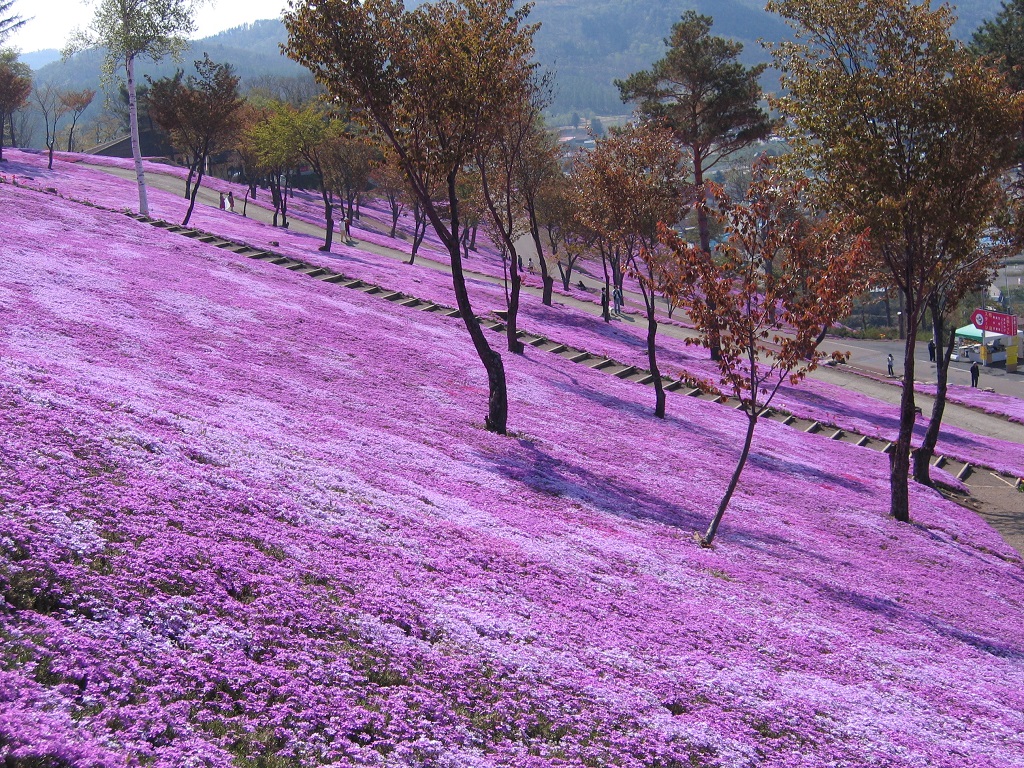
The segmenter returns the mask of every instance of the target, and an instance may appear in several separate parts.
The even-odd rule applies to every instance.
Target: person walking
[[[980,372],[980,368],[978,362],[974,361],[970,369],[971,381],[971,386],[976,388],[979,384]]]
[[[889,377],[894,377],[894,360],[893,356],[890,352],[887,357],[887,371]]]
[[[936,345],[934,339],[930,339],[928,345],[929,356],[930,362],[934,363],[936,359],[935,355],[936,349]]]
[[[602,287],[601,292],[601,304],[602,316],[606,321],[610,321],[609,308],[609,303],[607,287]]]
[[[227,198],[228,210],[234,214],[235,208],[235,203],[232,191],[228,191]]]
[[[226,206],[225,201],[225,196],[222,191],[219,196],[219,210],[225,210]]]
[[[613,290],[613,294],[614,310],[616,315],[620,315],[623,305],[623,297],[621,287],[616,286]]]

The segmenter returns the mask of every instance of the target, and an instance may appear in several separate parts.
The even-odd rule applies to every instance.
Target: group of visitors
[[[235,204],[233,194],[230,190],[227,194],[220,192],[220,202],[219,206],[221,210],[227,210],[233,213]]]
[[[612,299],[614,307],[613,313],[617,315],[621,314],[624,304],[621,287],[615,287],[612,291]],[[607,315],[609,303],[608,298],[608,292],[606,287],[602,287],[601,292],[601,302],[602,314]],[[582,280],[580,283],[583,286]]]
[[[974,361],[970,368],[971,386],[975,388],[979,386],[980,374],[980,367],[978,362]],[[936,362],[936,345],[934,339],[928,341],[929,358],[930,362]],[[891,353],[887,355],[887,372],[889,377],[894,377],[894,358]]]

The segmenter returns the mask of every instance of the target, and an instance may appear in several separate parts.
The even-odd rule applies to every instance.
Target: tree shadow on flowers
[[[774,454],[760,454],[755,452],[757,437],[755,432],[754,442],[744,472],[755,469],[768,473],[781,475],[785,479],[798,478],[823,487],[835,486],[852,493],[861,494],[870,492],[873,487],[847,474],[841,475],[823,470],[819,467],[803,462],[782,458]]]
[[[490,454],[479,456],[497,474],[522,485],[534,492],[591,506],[597,511],[624,518],[647,520],[674,527],[695,530],[706,523],[703,515],[699,515],[668,498],[652,493],[635,483],[598,474],[580,463],[560,460],[551,455],[529,440],[522,438],[519,442],[521,450],[498,455]]]
[[[873,596],[824,582],[812,584],[823,598],[844,605],[846,609],[852,609],[877,616],[912,633],[916,638],[927,632],[955,642],[964,644],[989,655],[1018,661],[1024,659],[1024,636],[1018,635],[1012,640],[1005,637],[988,637],[953,624],[940,618],[904,605],[886,597]],[[875,631],[887,631],[884,626]]]
[[[620,382],[620,386],[641,394],[638,398],[621,397],[614,393],[613,388],[598,386],[606,382],[612,383],[618,380],[596,371],[591,375],[582,377],[576,376],[571,363],[563,364],[551,360],[547,353],[541,353],[542,357],[530,359],[532,364],[549,371],[547,379],[548,384],[572,397],[578,397],[596,406],[609,411],[608,420],[616,420],[637,418],[647,420],[653,419],[655,397],[653,388],[644,387],[628,382]],[[655,423],[673,425],[693,435],[715,440],[722,439],[719,432],[707,429],[700,423],[678,417],[679,404],[687,401],[681,396],[677,397],[669,396],[666,419]],[[704,404],[703,401],[688,400],[694,404]]]

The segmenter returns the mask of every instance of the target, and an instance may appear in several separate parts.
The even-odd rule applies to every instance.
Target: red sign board
[[[972,313],[971,318],[974,325],[982,330],[996,334],[1016,336],[1018,332],[1018,316],[977,309]]]

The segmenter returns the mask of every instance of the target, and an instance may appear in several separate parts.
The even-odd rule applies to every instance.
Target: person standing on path
[[[235,204],[233,195],[233,191],[229,191],[227,195],[227,199],[228,209],[230,212],[234,213],[235,208]]]
[[[971,387],[978,387],[980,375],[980,369],[977,361],[974,361],[970,369],[971,381]]]
[[[894,377],[894,359],[891,353],[887,357],[887,369],[889,377]]]
[[[225,201],[225,195],[222,191],[219,195],[219,210],[225,210],[226,206]]]
[[[623,305],[623,296],[621,288],[617,286],[613,290],[613,294],[614,310],[616,315],[620,315]]]
[[[928,344],[929,358],[931,362],[935,363],[935,355],[936,345],[934,339],[930,339]]]

